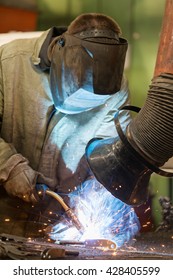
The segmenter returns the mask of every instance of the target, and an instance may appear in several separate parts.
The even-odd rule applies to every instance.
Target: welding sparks
[[[77,216],[80,222],[84,228],[84,233],[82,236],[79,232],[74,226],[70,226],[66,221],[60,222],[53,226],[50,234],[49,234],[52,239],[57,240],[83,240],[97,238],[105,238],[111,240],[116,243],[117,247],[120,247],[124,244],[130,241],[140,229],[140,225],[137,217],[132,207],[125,204],[111,195],[95,178],[93,178],[84,182],[76,191],[72,192],[69,196],[70,201],[70,205],[69,205]]]

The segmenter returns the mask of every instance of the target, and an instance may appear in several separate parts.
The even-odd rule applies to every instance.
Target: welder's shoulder
[[[1,46],[0,49],[0,53],[1,61],[18,55],[27,54],[32,53],[36,42],[36,38],[31,38],[27,39],[17,39],[10,42]]]

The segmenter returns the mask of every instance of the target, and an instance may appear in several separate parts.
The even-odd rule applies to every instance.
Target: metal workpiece
[[[41,251],[41,255],[40,255],[42,259],[56,259],[61,258],[61,259],[66,257],[69,256],[78,256],[79,254],[79,252],[77,251],[69,251],[62,248],[46,248],[42,253]]]
[[[68,240],[59,240],[59,244],[53,243],[45,239],[32,239],[6,234],[0,234],[0,259],[29,260],[35,260],[33,259],[42,260],[60,259],[87,260],[134,260],[143,260],[147,259],[158,260],[173,260],[173,231],[169,231],[167,232],[154,232],[144,233],[140,235],[131,243],[122,247],[123,248],[112,249],[112,241],[99,239],[81,241],[79,242]]]
[[[59,247],[51,242],[47,240],[43,239],[38,239],[26,238],[18,236],[7,234],[1,234],[0,237],[0,257],[1,259],[6,258],[19,260],[19,259],[23,260],[34,259],[55,259],[64,258],[69,255],[73,256],[72,255],[76,256],[80,253],[79,252],[75,250],[66,250],[66,248]]]
[[[116,246],[115,242],[112,241],[107,239],[97,238],[99,239],[87,239],[83,241],[66,240],[64,240],[58,241],[58,244],[63,245],[67,245],[80,246],[84,246],[86,248],[99,248],[105,250],[116,250]]]
[[[109,251],[109,254],[115,252],[116,248],[116,244],[110,240],[102,239],[90,239],[82,241],[66,240],[58,240],[54,243],[48,239],[38,239],[26,238],[18,236],[7,234],[0,234],[0,259],[6,258],[15,259],[55,259],[74,258],[81,254],[81,255],[85,252],[86,256],[88,253],[89,255],[93,254],[93,250],[98,253],[96,254],[101,256],[104,251]]]

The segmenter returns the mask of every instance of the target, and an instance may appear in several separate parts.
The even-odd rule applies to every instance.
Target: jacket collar
[[[52,27],[52,28],[42,33],[41,36],[37,38],[34,48],[34,51],[32,57],[32,61],[34,65],[39,65],[42,71],[48,70],[50,66],[50,62],[48,58],[47,51],[48,47],[51,42],[55,37],[59,36],[67,30],[67,28],[65,27]]]

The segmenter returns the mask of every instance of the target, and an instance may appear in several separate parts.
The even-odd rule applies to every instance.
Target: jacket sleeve
[[[112,96],[109,100],[107,106],[109,106],[109,110],[102,123],[98,131],[97,132],[95,137],[102,138],[109,138],[116,137],[117,133],[114,121],[115,114],[119,111],[119,115],[118,115],[121,126],[124,131],[131,120],[131,116],[128,110],[120,110],[123,106],[131,104],[130,103],[130,95],[127,81],[124,76],[122,84],[121,89],[121,90]]]
[[[1,134],[2,121],[3,117],[4,103],[4,99],[3,86],[2,67],[0,62],[0,183],[1,183],[5,175],[4,172],[5,169],[7,169],[9,173],[8,163],[8,159],[9,160],[11,156],[17,153],[15,149],[12,144],[7,143],[2,139]],[[11,163],[10,164],[11,166]]]
[[[16,150],[12,143],[7,143],[1,136],[1,132],[3,116],[4,106],[4,96],[3,87],[2,68],[0,63],[0,185],[4,186],[8,193],[17,196],[22,195],[31,190],[34,186],[36,179],[37,174],[28,164],[28,160],[16,151]],[[18,184],[19,186],[19,180],[21,184],[20,191],[18,186]],[[32,177],[30,178],[28,180],[28,177]]]
[[[12,144],[7,143],[2,139],[1,134],[2,121],[3,117],[4,103],[3,84],[2,79],[2,68],[0,63],[0,184],[4,178],[4,176],[6,177],[4,172],[6,168],[7,169],[9,173],[10,169],[9,167],[13,164],[12,163],[8,164],[8,160],[10,160],[10,157],[15,154],[17,153],[16,150]],[[14,164],[16,164],[15,162]]]

